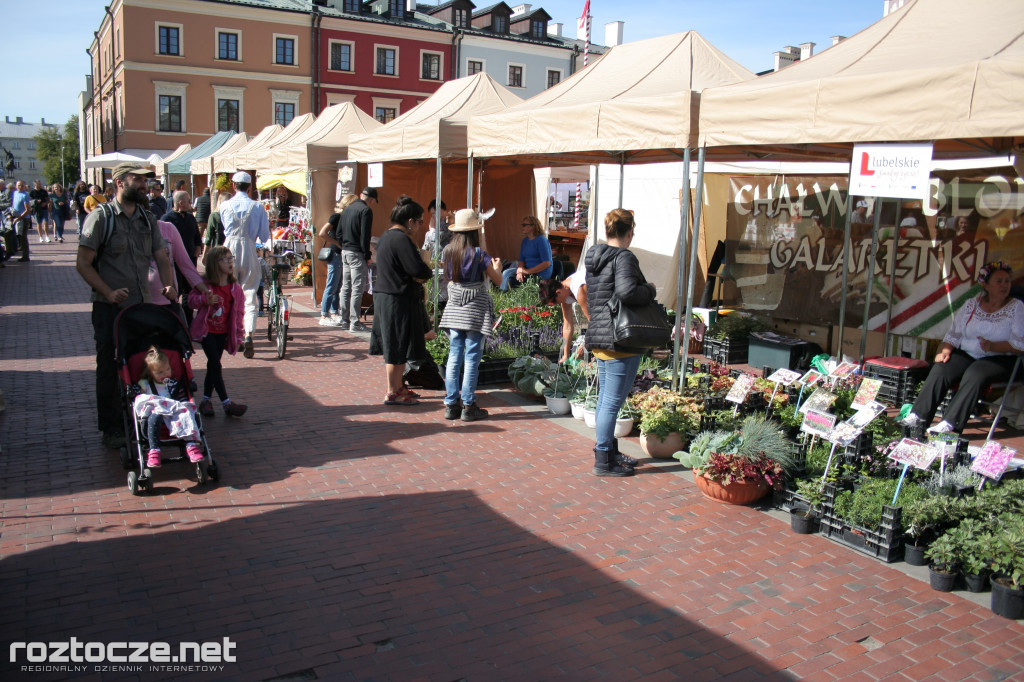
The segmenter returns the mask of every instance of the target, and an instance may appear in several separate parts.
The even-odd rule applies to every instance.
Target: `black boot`
[[[620,465],[630,467],[635,467],[640,466],[640,462],[635,458],[626,455],[620,452],[618,446],[618,439],[613,437],[613,444],[611,452],[612,452],[614,458],[614,462]]]
[[[603,476],[622,477],[634,475],[634,468],[626,466],[615,463],[613,452],[606,450],[601,450],[594,448],[595,460],[595,465],[592,473],[596,476]]]
[[[457,399],[456,402],[450,405],[445,404],[445,414],[444,418],[447,420],[459,420],[462,414],[462,406],[461,399]]]

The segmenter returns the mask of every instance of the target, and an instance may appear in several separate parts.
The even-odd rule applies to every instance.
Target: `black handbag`
[[[320,261],[327,261],[334,257],[334,246],[325,246],[320,249],[317,254],[317,259]]]
[[[663,305],[655,301],[640,307],[631,308],[620,301],[617,296],[613,296],[607,304],[612,322],[612,335],[615,346],[620,349],[639,352],[666,345],[671,340],[672,326]]]

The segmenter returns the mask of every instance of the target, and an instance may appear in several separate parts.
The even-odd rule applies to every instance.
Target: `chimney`
[[[16,118],[16,124],[23,124],[23,117],[19,116],[17,117]]]
[[[46,126],[47,124],[45,120],[45,118],[41,118],[41,124],[42,126]]]
[[[525,4],[515,5],[517,6],[512,7],[512,17],[514,17],[528,13],[531,11],[532,5],[523,3]]]
[[[417,8],[417,4],[416,0],[406,0],[406,8],[407,14],[411,16],[415,12]]]
[[[5,116],[6,121],[5,122],[9,124],[11,121],[9,116]]]
[[[813,56],[815,44],[814,42],[807,42],[800,44],[800,60],[804,60],[808,59]]]
[[[548,27],[548,34],[557,37],[561,37],[562,35],[563,23],[550,23]]]
[[[613,21],[615,22],[610,22],[605,25],[605,45],[610,47],[622,44],[623,40],[624,21]]]
[[[792,46],[786,46],[782,50],[773,53],[775,61],[774,71],[778,71],[793,63],[799,59],[799,49]]]
[[[846,36],[836,35],[835,36],[831,36],[832,46],[834,46],[838,44],[842,41],[846,39]]]

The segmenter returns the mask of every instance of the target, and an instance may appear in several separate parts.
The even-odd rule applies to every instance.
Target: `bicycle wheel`
[[[288,325],[289,319],[288,300],[282,297],[279,301],[278,308],[277,335],[277,354],[279,359],[283,359],[285,355],[288,336]]]
[[[274,342],[274,328],[278,305],[278,298],[276,294],[276,287],[272,284],[269,289],[267,309],[267,338],[268,342]]]

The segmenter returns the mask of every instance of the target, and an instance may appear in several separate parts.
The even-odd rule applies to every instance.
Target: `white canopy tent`
[[[213,166],[214,173],[232,173],[243,168],[237,164],[237,160],[239,160],[250,151],[255,150],[266,144],[283,130],[283,125],[273,124],[264,128],[244,145],[233,152],[228,154],[215,155]]]
[[[215,173],[214,168],[216,159],[224,156],[229,156],[247,144],[250,139],[249,135],[245,133],[237,133],[226,142],[223,146],[218,149],[214,150],[211,154],[192,159],[190,163],[190,170],[192,175],[197,175],[210,176]]]
[[[148,165],[152,165],[148,159],[120,152],[111,152],[86,159],[83,165],[86,168],[113,168],[122,163],[129,162],[133,162]]]

